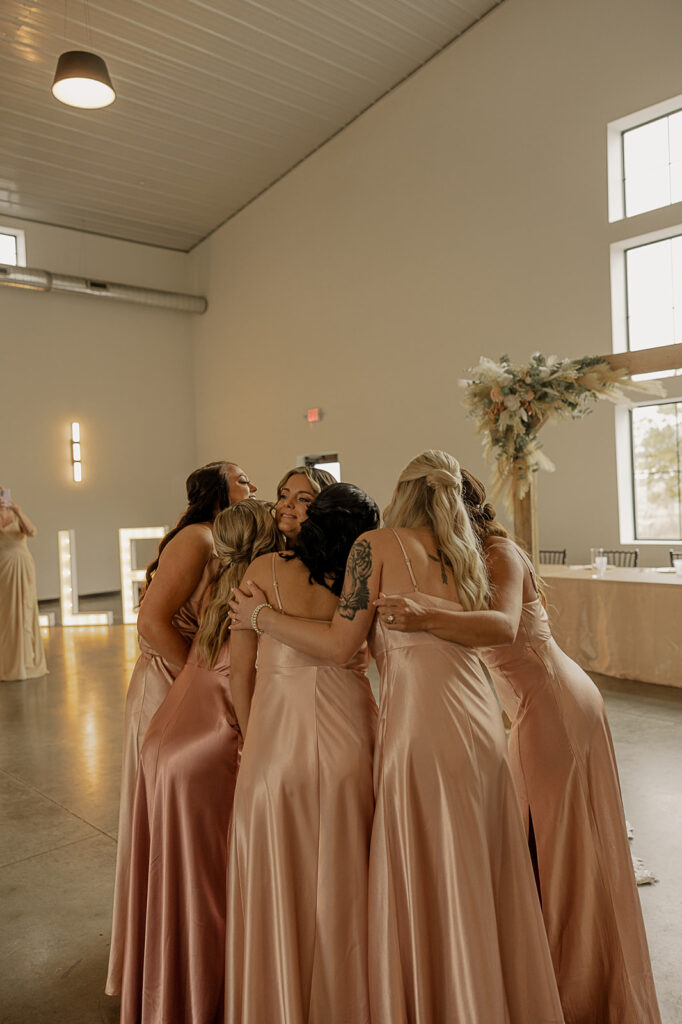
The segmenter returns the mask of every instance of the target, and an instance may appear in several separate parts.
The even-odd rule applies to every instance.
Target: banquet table
[[[622,568],[609,566],[601,577],[592,568],[581,566],[542,565],[539,569],[547,591],[548,612],[553,634],[562,649],[584,669],[615,677],[682,687],[682,576],[667,568]]]

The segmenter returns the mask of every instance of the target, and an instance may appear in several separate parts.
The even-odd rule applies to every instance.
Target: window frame
[[[628,478],[630,501],[625,517],[621,514],[621,543],[636,543],[644,545],[662,545],[679,544],[682,540],[682,529],[680,537],[656,538],[642,538],[638,536],[635,488],[635,463],[633,417],[633,410],[640,408],[649,408],[672,404],[682,404],[682,394],[678,395],[669,395],[652,400],[651,398],[617,409],[625,423],[621,426],[621,434],[624,426],[627,432],[627,444]],[[619,500],[623,493],[619,473]],[[626,525],[625,536],[623,528],[624,520]],[[620,506],[627,503],[619,501]]]
[[[625,202],[624,135],[628,132],[678,112],[682,111],[682,95],[676,96],[610,122],[607,126],[608,215],[609,222],[627,220],[652,213],[656,210],[662,210],[680,207],[680,202],[667,204],[627,216]]]
[[[25,231],[22,229],[0,225],[0,235],[10,235],[15,237],[16,245],[16,250],[17,260],[15,264],[8,264],[20,267],[26,267],[26,252]]]

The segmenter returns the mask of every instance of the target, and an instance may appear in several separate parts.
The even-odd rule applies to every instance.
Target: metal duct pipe
[[[42,291],[60,291],[134,303],[152,307],[189,313],[202,314],[206,311],[208,305],[206,297],[143,288],[119,283],[107,282],[50,272],[42,270],[0,264],[0,285],[4,285]]]

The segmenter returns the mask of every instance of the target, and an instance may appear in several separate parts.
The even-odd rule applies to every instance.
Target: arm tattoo
[[[338,603],[338,610],[341,616],[350,620],[354,619],[358,610],[366,610],[369,606],[369,592],[368,581],[372,572],[372,555],[370,542],[366,540],[355,542],[349,556],[346,572],[346,582]]]
[[[440,564],[441,572],[441,580],[445,585],[448,581],[446,573],[446,565],[444,557],[441,551],[438,548],[437,556],[429,554],[428,558]]]

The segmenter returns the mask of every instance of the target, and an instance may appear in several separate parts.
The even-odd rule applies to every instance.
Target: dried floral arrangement
[[[485,357],[474,367],[467,371],[469,378],[459,382],[466,390],[464,404],[482,437],[485,455],[493,464],[492,495],[510,506],[514,491],[522,498],[528,490],[532,474],[541,469],[553,471],[556,467],[544,453],[538,434],[541,426],[553,420],[582,418],[591,411],[596,401],[603,399],[616,403],[629,402],[623,388],[634,389],[647,393],[661,395],[665,393],[658,382],[633,381],[627,369],[616,369],[598,355],[566,360],[534,353],[527,364],[514,364],[508,355],[502,355],[497,362]]]

